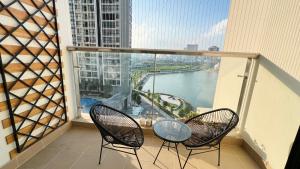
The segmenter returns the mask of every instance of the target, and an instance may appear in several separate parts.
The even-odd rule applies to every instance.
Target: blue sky
[[[215,45],[223,47],[224,35],[226,29],[228,13],[230,2],[230,0],[132,0],[132,47],[144,48],[183,49],[188,44],[198,44],[200,49],[206,49],[210,46]]]

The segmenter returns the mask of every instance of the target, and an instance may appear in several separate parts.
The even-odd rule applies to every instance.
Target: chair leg
[[[99,163],[98,164],[102,163],[101,162],[102,151],[103,143],[103,139],[102,137],[101,144],[100,152]]]
[[[138,161],[140,168],[141,169],[142,169],[142,167],[139,159],[137,154],[136,149],[134,149],[135,155]]]
[[[188,160],[191,155],[192,151],[191,149],[184,164],[182,168],[183,169],[185,168],[183,167],[185,167]]]
[[[220,153],[221,149],[220,144],[219,142],[218,155],[218,166],[220,166]]]

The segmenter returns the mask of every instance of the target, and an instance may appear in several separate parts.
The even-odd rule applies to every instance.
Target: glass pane
[[[218,76],[220,61],[219,57],[191,56],[167,55],[157,55],[156,62],[156,70],[155,76],[150,76],[147,82],[143,86],[143,91],[153,91],[153,85],[152,81],[154,80],[154,104],[161,110],[153,109],[160,114],[165,118],[188,118],[194,115],[202,109],[212,109]]]
[[[144,97],[148,94],[141,91],[143,84],[148,78],[149,75],[154,68],[154,55],[148,54],[130,54],[124,53],[94,52],[77,52],[76,54],[79,66],[80,66],[79,77],[80,102],[81,106],[81,113],[88,113],[92,105],[96,103],[101,103],[113,107],[126,113],[136,118],[152,113],[152,102]]]
[[[218,103],[218,98],[215,99],[216,87],[219,74],[220,61],[220,57],[197,56],[193,56],[150,54],[146,54],[98,52],[75,52],[78,63],[80,67],[79,76],[80,104],[82,113],[88,113],[92,105],[96,103],[101,103],[113,107],[141,120],[143,125],[147,119],[155,120],[164,119],[187,119],[197,114],[205,112],[221,105]],[[240,94],[242,78],[235,75],[235,77],[240,79],[239,84],[235,84],[236,88],[229,92]],[[229,73],[232,74],[232,69],[228,72],[222,72],[223,76]],[[229,98],[238,102],[239,97]],[[223,103],[220,107],[227,107]],[[223,92],[219,90],[218,93]]]

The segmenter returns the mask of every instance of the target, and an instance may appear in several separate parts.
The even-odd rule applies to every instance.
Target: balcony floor
[[[136,158],[131,155],[105,149],[104,148],[101,165],[98,165],[98,161],[101,141],[98,131],[94,129],[83,128],[79,127],[72,127],[72,129],[67,132],[62,136],[49,145],[21,167],[21,169],[99,169],[130,169],[139,168]],[[237,145],[231,145],[222,145],[221,158],[221,166],[217,167],[217,151],[194,156],[189,161],[185,169],[205,168],[206,169],[215,169],[219,168],[224,169],[259,169],[258,165],[251,158],[242,148]],[[162,142],[158,138],[148,135],[145,138],[145,142],[142,148],[138,152],[141,163],[144,169],[152,169],[156,168],[161,169],[175,169],[179,168],[177,157],[174,149],[166,150],[168,149],[163,149],[157,160],[156,165],[152,164]],[[181,145],[179,151],[181,154],[181,160],[183,161],[188,153]]]

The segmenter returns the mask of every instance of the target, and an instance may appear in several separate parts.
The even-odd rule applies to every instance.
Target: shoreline
[[[200,72],[205,72],[209,73],[213,72],[214,73],[218,73],[218,71],[212,70],[203,70],[199,69],[201,70],[195,70],[181,71],[183,70],[176,71],[156,72],[157,73],[152,72],[148,73],[145,73],[138,84],[139,88],[141,88],[142,91],[144,87],[146,83],[150,83],[148,81],[150,77],[156,74],[157,75],[163,75],[172,74],[183,73]],[[193,105],[187,101],[186,102],[186,98],[181,98],[184,102],[188,103],[192,106],[193,110],[195,110],[200,107],[203,108],[210,108],[213,106],[207,105]],[[170,94],[168,94],[163,92],[159,92],[156,94],[162,94],[172,96],[178,97],[178,96]],[[143,91],[143,92],[147,93],[149,91]],[[136,88],[137,90],[139,89],[137,88]],[[152,89],[149,90],[152,91]]]
[[[201,71],[205,71],[207,70],[197,69],[198,70],[192,69],[194,70],[181,70],[171,71],[167,71],[152,73],[147,73],[143,76],[145,77],[142,77],[140,81],[139,81],[137,86],[143,86],[150,77],[156,74],[162,75],[167,74],[171,74],[184,73],[188,73]]]

